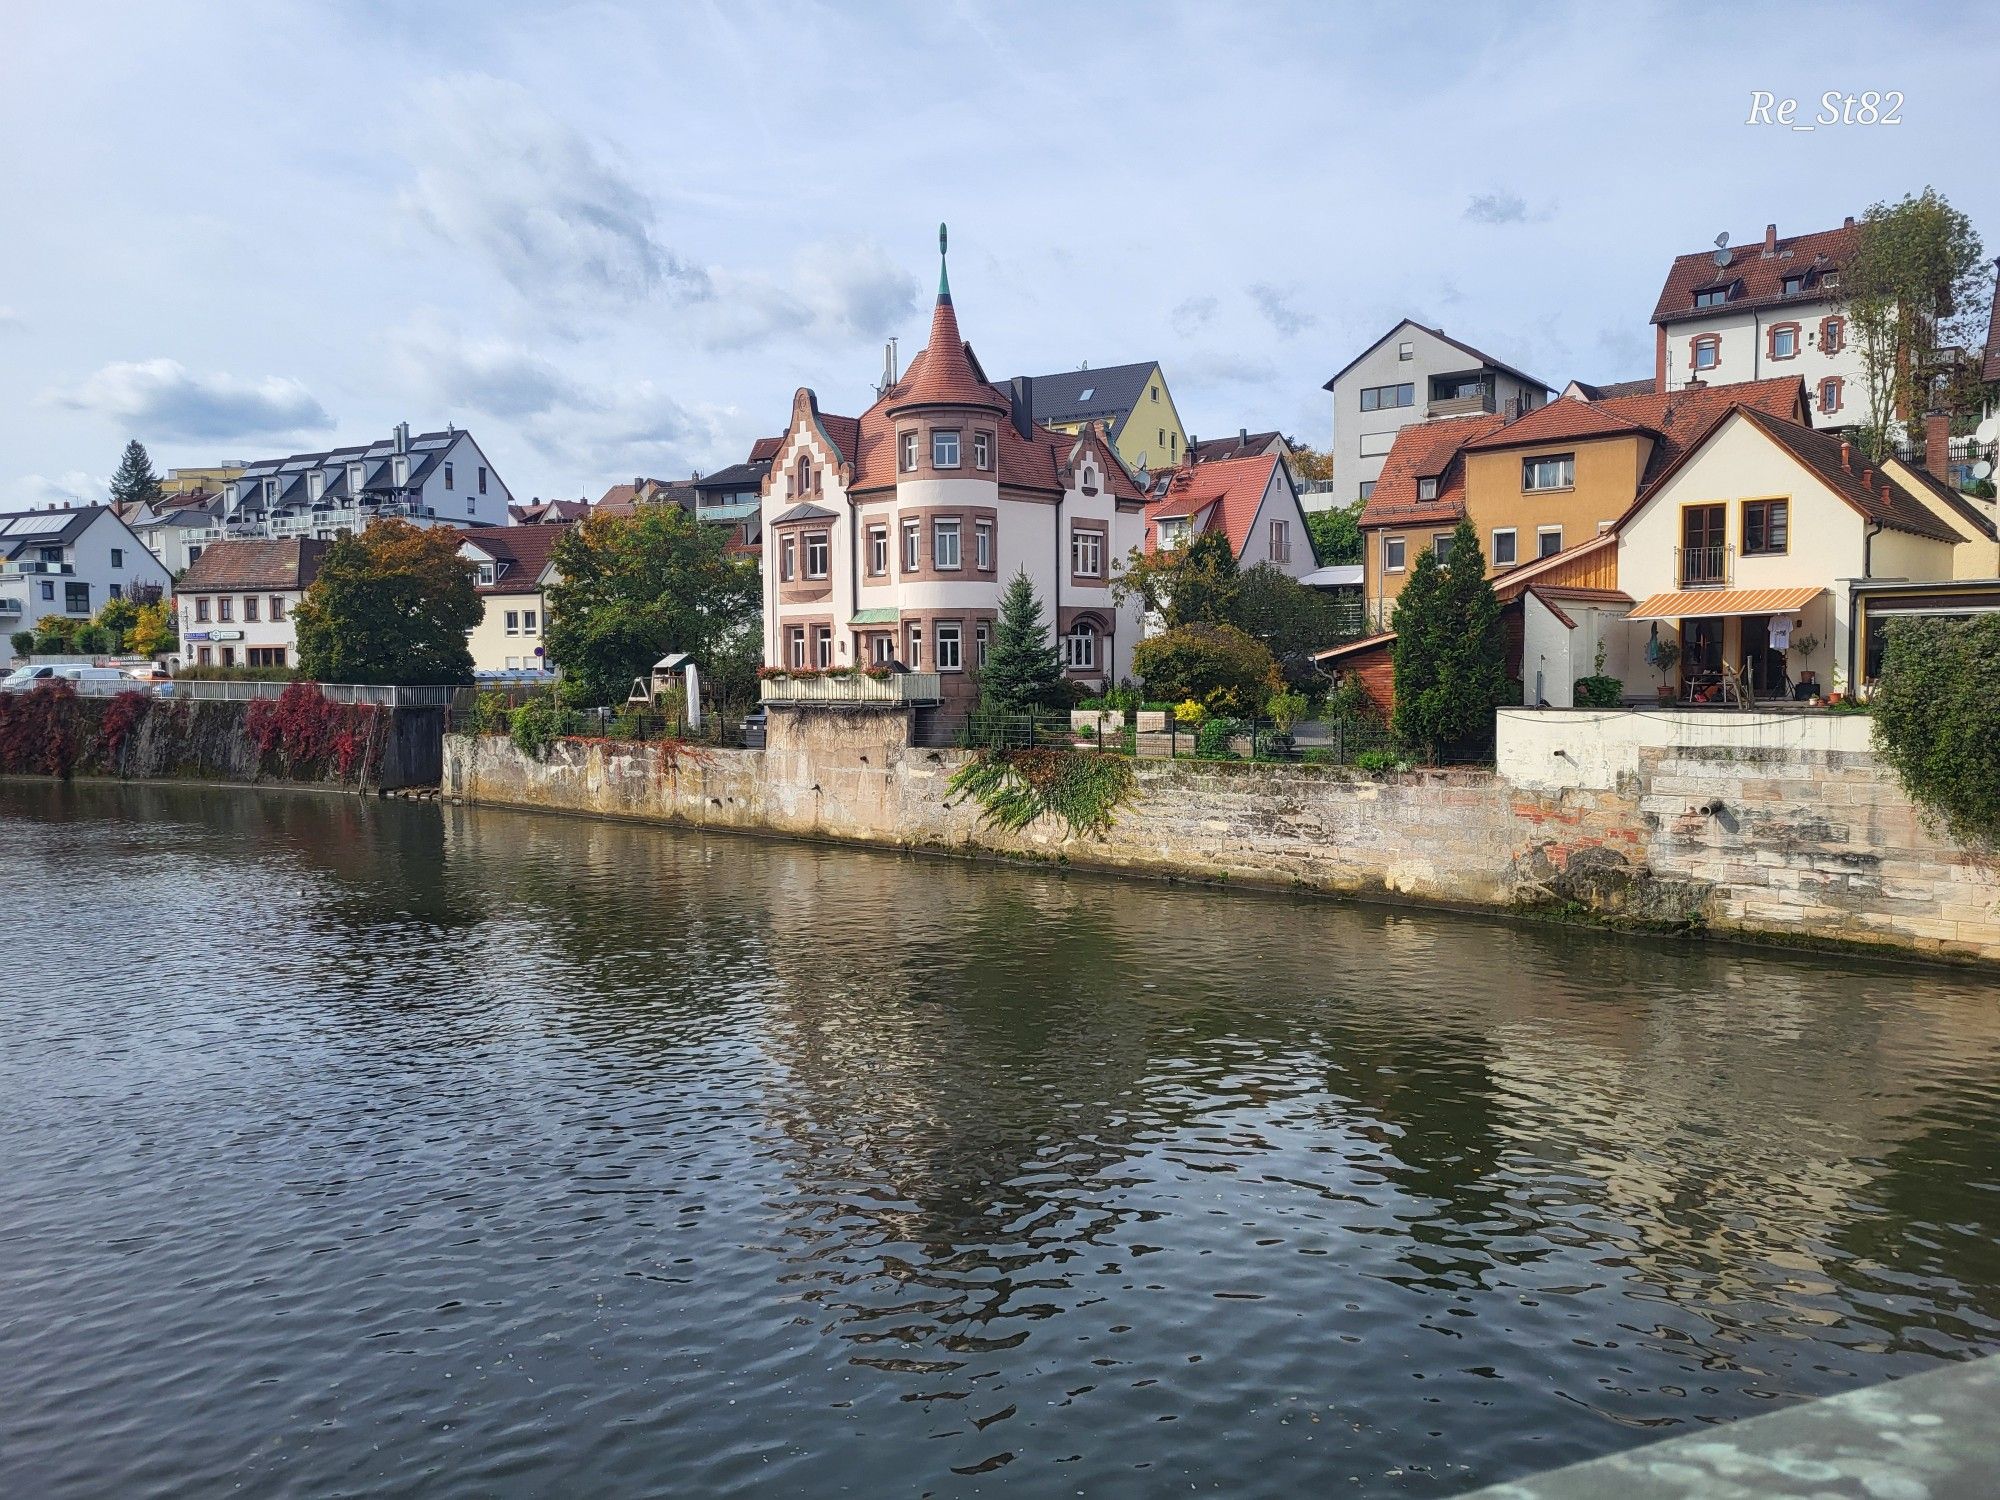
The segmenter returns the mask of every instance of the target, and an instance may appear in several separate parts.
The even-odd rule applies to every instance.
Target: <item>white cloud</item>
[[[460,335],[431,314],[421,315],[393,338],[393,359],[414,398],[446,410],[463,409],[506,419],[525,418],[576,402],[576,386],[553,363],[522,346],[497,337],[469,338]]]
[[[647,192],[581,132],[557,119],[521,85],[485,76],[463,75],[435,83],[427,92],[408,147],[418,171],[398,199],[406,212],[447,244],[484,262],[531,301],[574,305],[634,303],[664,289],[692,299],[709,295],[708,274],[662,245],[654,235],[655,208]]]
[[[697,339],[712,349],[739,350],[783,338],[826,344],[840,344],[887,337],[904,323],[916,307],[916,277],[872,242],[816,243],[796,253],[788,274],[781,278],[761,272],[714,271],[712,281],[716,296],[688,314]]]
[[[1501,225],[1548,221],[1555,215],[1553,202],[1535,210],[1518,194],[1505,189],[1473,195],[1462,216],[1467,220],[1491,225]]]
[[[48,393],[57,404],[98,415],[145,439],[221,440],[281,437],[330,428],[334,420],[299,381],[274,375],[259,381],[242,380],[225,373],[198,375],[171,358],[155,358],[147,361],[108,363],[74,387]]]

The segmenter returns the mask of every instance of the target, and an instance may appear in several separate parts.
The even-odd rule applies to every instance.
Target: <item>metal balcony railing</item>
[[[1677,575],[1683,588],[1726,586],[1730,581],[1733,545],[1677,548]]]

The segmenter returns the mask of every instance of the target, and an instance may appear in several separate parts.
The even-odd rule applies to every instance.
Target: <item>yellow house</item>
[[[242,464],[227,464],[215,466],[190,468],[172,468],[161,482],[162,494],[189,494],[202,491],[217,492],[231,481],[240,478],[247,467]]]
[[[1098,368],[1085,368],[1031,377],[1015,377],[1011,384],[1029,409],[1033,422],[1075,434],[1090,422],[1102,423],[1116,452],[1129,469],[1158,473],[1178,466],[1191,444],[1158,363],[1136,363]]]
[[[556,577],[551,556],[558,541],[571,530],[569,523],[466,528],[460,532],[460,554],[475,566],[475,587],[484,607],[483,619],[466,635],[475,673],[505,675],[548,673],[553,670],[544,650],[547,618],[544,590]]]

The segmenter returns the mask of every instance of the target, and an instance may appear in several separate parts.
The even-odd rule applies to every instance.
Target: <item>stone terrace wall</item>
[[[1926,831],[1891,776],[1862,752],[1773,750],[1748,758],[1726,747],[1635,747],[1617,786],[1525,787],[1493,772],[1458,770],[1377,778],[1331,768],[1138,761],[1136,797],[1101,839],[1041,823],[1015,835],[984,826],[975,807],[946,805],[947,783],[966,755],[899,744],[907,728],[894,717],[833,712],[773,715],[769,749],[684,751],[609,741],[563,741],[538,763],[501,738],[446,737],[444,793],[469,801],[952,852],[1026,857],[1175,878],[1232,881],[1455,906],[1582,913],[1619,923],[1878,945],[1935,956],[2000,963],[2000,867]]]

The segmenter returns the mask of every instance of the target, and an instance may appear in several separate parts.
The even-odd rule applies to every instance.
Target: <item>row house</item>
[[[108,600],[164,593],[172,584],[166,571],[125,521],[107,504],[0,514],[0,664],[12,666],[16,656],[8,636],[35,629],[44,617],[55,615],[81,620],[94,616]]]
[[[1110,584],[1118,561],[1142,543],[1145,496],[1099,427],[1063,434],[1035,421],[1016,387],[991,382],[961,335],[948,282],[942,270],[927,346],[859,419],[823,413],[812,390],[800,388],[762,484],[761,510],[766,664],[797,669],[899,663],[915,671],[939,673],[941,699],[960,707],[972,702],[1004,588],[1018,573],[1027,575],[1058,642],[1070,678],[1098,688],[1127,674],[1140,628],[1137,603],[1116,603]]]
[[[1656,331],[1655,389],[1670,393],[1694,385],[1740,385],[1782,376],[1800,378],[1807,388],[1815,426],[1840,427],[1871,422],[1861,350],[1842,304],[1841,270],[1859,247],[1861,231],[1850,216],[1836,229],[1780,238],[1775,224],[1767,225],[1762,243],[1730,248],[1722,235],[1716,250],[1679,255],[1673,260],[1651,319]]]
[[[419,527],[504,525],[509,521],[513,498],[470,433],[454,427],[412,436],[405,422],[380,442],[249,463],[222,487],[222,500],[215,523],[198,539],[199,546],[225,540],[307,537],[325,540],[359,531],[378,518],[399,518]]]
[[[329,542],[315,537],[231,539],[209,545],[182,575],[176,589],[182,664],[195,666],[293,668],[298,665],[296,631],[292,615],[316,576]]]
[[[473,565],[475,589],[483,606],[482,620],[467,635],[476,676],[510,676],[552,672],[545,648],[547,617],[545,591],[558,577],[553,560],[554,550],[571,528],[568,524],[543,523],[466,529],[461,535],[460,555]]]

